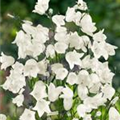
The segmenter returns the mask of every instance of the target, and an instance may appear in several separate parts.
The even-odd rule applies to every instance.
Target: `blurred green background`
[[[0,20],[1,24],[0,29],[0,42],[1,50],[5,52],[4,53],[12,55],[15,57],[17,57],[17,48],[15,45],[11,45],[11,42],[15,39],[16,33],[17,30],[18,32],[21,28],[21,20],[32,20],[35,25],[39,23],[44,25],[45,26],[49,26],[50,24],[46,16],[42,16],[42,17],[37,14],[32,13],[32,11],[36,2],[36,0],[2,0],[1,3],[1,15]],[[106,34],[108,38],[107,41],[112,44],[118,46],[118,48],[116,51],[116,55],[112,57],[109,58],[110,66],[111,70],[115,73],[115,76],[113,81],[113,85],[116,89],[116,90],[120,89],[120,0],[84,0],[86,1],[88,5],[89,11],[92,17],[94,22],[96,22],[96,25],[98,28],[100,30],[104,28],[105,30],[105,34]],[[50,7],[53,8],[54,12],[54,14],[59,13],[65,14],[65,10],[66,11],[68,6],[72,6],[75,4],[76,0],[50,0]],[[9,13],[17,17],[15,18],[17,19],[12,19],[6,15]],[[5,79],[4,77],[7,73],[0,72],[1,76],[0,80],[1,79]],[[3,83],[4,80],[0,82]]]

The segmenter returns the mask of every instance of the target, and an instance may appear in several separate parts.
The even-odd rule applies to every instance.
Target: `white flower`
[[[81,70],[78,74],[78,84],[80,84],[84,86],[89,86],[91,82],[90,77],[90,76],[87,70]]]
[[[66,21],[68,22],[72,22],[74,19],[75,12],[75,8],[73,6],[72,8],[68,7],[66,14]]]
[[[14,73],[15,72],[22,74],[24,69],[24,65],[22,63],[16,62],[16,63],[12,65],[12,68],[14,69]]]
[[[78,26],[80,25],[80,20],[82,15],[80,11],[77,11],[74,16],[73,22]]]
[[[78,105],[77,110],[77,112],[80,118],[81,116],[82,118],[86,116],[84,115],[88,114],[86,113],[91,111],[91,109],[89,108],[90,107],[83,104],[79,104],[81,105]]]
[[[66,12],[66,21],[69,22],[73,22],[77,25],[79,26],[81,17],[81,12],[78,11],[76,12],[74,7],[72,7],[70,8],[69,6]]]
[[[68,63],[70,67],[70,69],[73,69],[74,65],[78,65],[81,66],[81,59],[80,59],[83,55],[83,53],[79,53],[74,50],[75,51],[73,51],[66,53],[66,57],[65,55],[66,60]]]
[[[28,62],[25,63],[24,70],[24,75],[27,76],[37,77],[38,72],[39,74],[39,69],[38,64],[34,59],[30,59],[26,61]]]
[[[84,44],[82,39],[80,37],[77,32],[73,32],[75,33],[71,33],[68,40],[69,40],[70,47],[73,48],[74,47],[76,49],[80,49],[81,47],[81,43]]]
[[[71,109],[72,107],[73,99],[71,98],[67,98],[69,99],[65,98],[63,101],[65,111],[66,110],[67,111]]]
[[[48,87],[48,97],[51,102],[53,102],[57,100],[59,96],[62,91],[63,87],[59,86],[60,87],[54,87],[56,86],[52,83],[50,83],[50,85]]]
[[[82,66],[80,67],[87,69],[89,69],[91,66],[91,61],[90,63],[91,59],[90,61],[90,55],[85,56],[82,60]]]
[[[14,41],[12,42],[15,43],[16,43],[18,47],[18,58],[24,58],[28,55],[32,55],[31,51],[32,53],[31,47],[32,45],[31,40],[31,36],[27,34],[25,34],[22,30],[18,32],[17,31],[17,35]]]
[[[120,120],[120,115],[118,111],[113,107],[111,107],[109,111],[109,120]]]
[[[92,33],[96,31],[95,23],[92,22],[92,19],[90,15],[88,14],[83,14],[83,16],[80,23],[81,29],[83,32],[91,36],[94,34]]]
[[[72,106],[73,98],[72,100],[73,96],[73,92],[70,88],[66,86],[66,88],[63,88],[62,92],[64,93],[59,97],[65,99],[63,100],[64,108],[64,109],[68,111],[69,110],[73,107]]]
[[[41,81],[39,81],[35,83],[33,91],[30,93],[36,100],[40,100],[46,97],[47,97],[46,88],[45,84]]]
[[[1,68],[1,69],[5,69],[6,71],[6,68],[14,64],[15,60],[12,56],[9,56],[5,55],[2,51],[1,55],[3,56],[0,56],[0,63],[2,63]]]
[[[36,120],[35,117],[35,112],[28,109],[25,109],[23,113],[20,117],[19,120]]]
[[[56,75],[56,79],[63,80],[65,79],[68,73],[68,70],[65,68],[58,68],[55,73]]]
[[[54,73],[57,73],[55,72],[59,69],[58,68],[60,69],[61,68],[63,68],[63,64],[57,63],[55,63],[51,65],[51,68]]]
[[[78,6],[74,6],[81,10],[87,10],[88,8],[87,9],[87,4],[82,0],[78,0],[77,5]]]
[[[84,100],[84,104],[88,107],[92,109],[97,109],[99,106],[104,105],[105,101],[106,103],[106,98],[102,97],[102,93],[99,93],[97,94],[93,97],[88,97]]]
[[[22,25],[23,30],[28,34],[31,35],[35,34],[36,30],[35,32],[36,28],[33,26],[32,25],[33,23],[29,21],[24,20],[23,22],[24,22]]]
[[[115,93],[115,90],[111,85],[107,84],[106,85],[105,84],[103,88],[102,86],[102,90],[101,90],[103,94],[103,97],[107,99],[111,100]]]
[[[105,47],[109,55],[111,56],[115,55],[115,49],[119,48],[115,46],[108,43],[106,43]]]
[[[68,48],[68,45],[62,42],[59,42],[55,43],[55,51],[60,54],[61,54],[65,53],[67,48]]]
[[[93,40],[98,41],[98,42],[105,41],[107,37],[105,36],[107,35],[103,34],[104,30],[104,29],[98,32],[93,35]]]
[[[92,120],[91,114],[86,114],[83,119],[84,120]]]
[[[28,54],[29,55],[34,57],[35,58],[41,54],[41,52],[42,54],[45,49],[45,45],[40,43],[36,43],[38,42],[34,43],[33,43],[30,48],[31,48],[31,49]]]
[[[54,46],[50,44],[50,45],[47,46],[46,51],[46,57],[48,58],[49,57],[54,58],[55,56],[55,50]]]
[[[87,87],[86,87],[82,85],[78,85],[78,94],[81,100],[83,100],[88,97],[88,91]]]
[[[93,52],[95,57],[98,59],[99,58],[102,56],[106,59],[104,60],[107,60],[109,56],[110,54],[111,56],[115,54],[115,49],[117,49],[117,47],[109,44],[110,43],[107,43],[104,41],[99,42],[95,41],[94,41],[91,49],[92,49]],[[102,47],[99,47],[100,46]]]
[[[10,75],[11,76],[7,77],[7,79],[3,85],[1,86],[6,90],[8,90],[14,93],[18,93],[22,87],[23,88],[26,84],[24,75],[21,74],[16,72],[17,71],[13,72],[15,71],[13,70],[10,71]]]
[[[4,114],[0,114],[0,120],[7,120],[7,118]]]
[[[38,24],[36,28],[36,30],[35,34],[31,34],[34,35],[33,38],[33,42],[40,44],[44,44],[45,42],[49,40],[49,29],[39,24]]]
[[[47,66],[49,62],[50,61],[48,61],[45,59],[44,59],[38,62],[39,71],[39,74],[45,75],[46,77],[47,73]]]
[[[56,41],[61,42],[68,44],[68,40],[67,29],[64,27],[57,26],[55,36],[54,37]]]
[[[14,98],[13,98],[12,102],[18,106],[19,107],[23,106],[24,96],[23,94],[20,94],[18,95]]]
[[[58,26],[65,25],[65,20],[64,22],[65,16],[61,15],[55,15],[52,17],[52,21]]]
[[[32,109],[35,110],[38,112],[40,118],[44,113],[44,112],[49,113],[51,112],[51,111],[49,107],[50,102],[43,99],[39,100],[38,100],[34,108]]]
[[[66,86],[67,87],[63,88],[62,92],[64,93],[59,97],[66,99],[72,98],[73,96],[73,92],[70,88]]]
[[[78,82],[78,77],[74,72],[70,72],[67,78],[66,82],[70,84],[71,85],[77,84]]]
[[[50,0],[38,0],[37,4],[35,6],[35,10],[32,11],[41,15],[45,14],[45,13],[47,10],[49,6],[50,5],[48,5]]]

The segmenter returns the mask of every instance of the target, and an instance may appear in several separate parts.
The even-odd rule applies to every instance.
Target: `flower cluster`
[[[5,82],[2,86],[3,89],[8,90],[15,94],[16,96],[12,101],[16,106],[20,107],[24,106],[23,104],[26,98],[24,94],[26,90],[26,86],[29,87],[31,99],[28,101],[33,104],[30,106],[26,105],[26,107],[22,114],[19,118],[19,120],[37,120],[38,118],[49,119],[51,120],[56,119],[62,120],[66,118],[71,118],[68,120],[78,120],[80,117],[84,120],[89,120],[96,119],[101,116],[100,107],[109,104],[109,120],[120,120],[120,115],[117,110],[113,107],[115,103],[118,99],[118,97],[114,97],[115,91],[112,85],[112,79],[114,75],[109,68],[107,59],[111,56],[115,54],[115,50],[117,47],[110,44],[106,42],[106,35],[104,34],[104,30],[98,30],[92,20],[92,19],[87,10],[88,10],[87,4],[83,0],[78,0],[76,4],[72,7],[68,7],[65,15],[56,14],[51,17],[48,16],[53,22],[54,29],[45,27],[40,24],[34,26],[32,22],[23,20],[22,29],[17,34],[13,44],[16,44],[18,48],[18,57],[16,61],[12,56],[5,55],[2,51],[0,59],[1,65],[1,69],[5,70],[9,67],[11,68],[10,73]],[[50,9],[49,8],[49,0],[38,0],[38,1],[33,12],[43,15],[43,14],[48,15],[47,13]],[[71,23],[75,26],[76,30],[71,30],[68,23]],[[1,114],[0,119],[4,120],[7,118]],[[95,112],[94,116],[91,115],[94,110]],[[21,60],[24,61],[22,64]]]

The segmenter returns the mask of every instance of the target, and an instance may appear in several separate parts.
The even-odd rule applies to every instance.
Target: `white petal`
[[[44,112],[49,113],[51,112],[49,106],[50,102],[42,99],[42,100],[37,101],[36,105],[33,109],[37,111],[39,115],[40,118],[44,113]]]
[[[28,109],[25,109],[23,113],[20,117],[19,120],[36,120],[35,117],[35,112]]]
[[[2,63],[1,68],[1,69],[5,69],[10,66],[13,65],[14,61],[15,63],[15,59],[11,56],[8,56],[3,53],[0,54],[3,56],[0,56],[0,63]]]
[[[41,81],[39,81],[35,83],[33,91],[30,93],[36,100],[41,100],[43,98],[47,97],[46,88],[45,84]]]
[[[61,54],[65,53],[67,48],[68,48],[68,45],[62,42],[57,42],[55,45],[55,49],[57,53]]]
[[[19,107],[21,107],[23,104],[24,99],[24,95],[22,94],[21,94],[17,96],[12,100],[14,101],[11,101]]]
[[[109,120],[120,120],[120,113],[113,107],[111,107],[109,111]]]
[[[67,98],[69,99],[64,99],[63,104],[64,102],[64,109],[67,111],[71,109],[72,108],[72,104],[73,102],[72,98]]]
[[[66,82],[70,84],[71,85],[77,84],[78,83],[78,79],[77,75],[73,72],[70,72],[67,78]]]
[[[7,118],[4,114],[0,114],[0,120],[7,120]]]
[[[63,80],[65,79],[68,73],[68,70],[64,68],[58,68],[60,69],[56,70],[56,79]]]
[[[52,17],[52,21],[58,26],[65,25],[65,20],[64,22],[65,16],[61,15],[55,15]]]

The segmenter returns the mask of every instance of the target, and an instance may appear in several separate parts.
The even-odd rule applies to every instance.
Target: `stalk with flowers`
[[[2,51],[0,59],[1,65],[1,69],[6,70],[9,66],[10,70],[10,75],[6,79],[5,83],[1,87],[5,90],[9,91],[16,95],[12,100],[12,103],[19,107],[24,109],[21,115],[15,119],[24,120],[120,120],[120,115],[118,111],[115,107],[115,104],[119,98],[116,94],[115,90],[112,86],[112,80],[114,75],[109,68],[108,58],[115,54],[115,50],[117,47],[106,42],[106,35],[104,34],[104,30],[98,30],[93,22],[91,17],[88,12],[88,8],[86,3],[82,0],[78,0],[76,4],[72,7],[68,7],[65,15],[58,14],[54,15],[52,13],[52,9],[49,9],[49,4],[50,0],[38,0],[38,1],[33,12],[42,15],[46,15],[52,22],[54,28],[48,28],[39,24],[35,27],[32,22],[24,20],[22,24],[22,29],[18,31],[15,39],[12,43],[17,45],[18,49],[18,57],[16,60],[11,56],[5,55]],[[25,102],[25,94],[27,87],[31,91],[28,93],[31,98],[29,101],[30,105]],[[7,115],[0,114],[0,120],[8,120]],[[76,28],[74,31],[70,29],[68,25],[69,23],[73,23]]]

